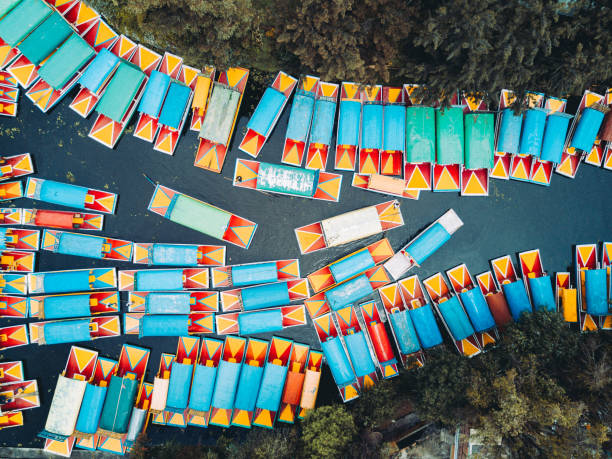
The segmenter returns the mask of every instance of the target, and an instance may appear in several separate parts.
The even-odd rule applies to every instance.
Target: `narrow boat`
[[[384,324],[382,321],[377,305],[375,301],[369,301],[358,306],[361,313],[367,334],[373,350],[375,358],[375,362],[384,380],[397,376],[399,373],[397,360],[394,355],[392,346]]]
[[[291,94],[297,83],[297,79],[281,71],[279,71],[272,83],[265,91],[250,119],[247,125],[247,130],[239,147],[239,149],[256,159],[275,126]]]
[[[308,357],[307,367],[305,370],[304,382],[298,410],[298,419],[304,419],[309,411],[315,408],[321,376],[323,357],[323,353],[320,351],[310,350]]]
[[[383,101],[383,134],[382,149],[380,153],[380,173],[383,175],[398,176],[402,176],[404,168],[404,162],[406,142],[406,133],[405,129],[406,123],[406,110],[407,102],[405,98],[405,93],[402,87],[392,87],[384,86],[382,95]]]
[[[199,132],[201,128],[203,120],[205,116],[213,86],[216,69],[211,66],[205,66],[196,78],[194,93],[191,106],[192,111],[192,115],[190,123],[190,130]]]
[[[433,168],[432,174],[433,178],[432,183],[432,190],[435,192],[459,192],[461,189],[460,177],[461,169],[465,161],[464,140],[464,121],[463,106],[457,105],[458,97],[455,93],[451,99],[451,106],[443,108],[436,108],[436,163]]]
[[[328,172],[318,169],[314,170],[242,159],[237,159],[234,175],[233,185],[237,187],[251,189],[262,192],[266,192],[335,202],[339,202],[341,186],[342,175]]]
[[[199,132],[199,143],[195,159],[194,166],[217,173],[221,173],[234,129],[250,70],[238,67],[233,67],[221,73],[218,82],[214,82],[206,113]]]
[[[441,273],[437,273],[432,276],[424,280],[423,283],[432,303],[441,319],[457,350],[460,354],[468,357],[472,357],[481,353],[482,349],[473,327],[464,308],[456,295],[451,294],[447,284],[443,278]]]
[[[179,338],[177,348],[176,358],[172,364],[165,408],[166,425],[181,427],[186,427],[188,418],[187,413],[188,402],[194,369],[197,359],[200,346],[200,338],[185,336]]]
[[[161,291],[201,289],[206,289],[209,285],[209,272],[208,268],[175,268],[171,269],[155,269],[133,270],[119,270],[119,291]]]
[[[129,262],[132,260],[133,242],[124,240],[87,234],[69,232],[45,229],[43,233],[43,240],[42,249],[61,254],[78,256],[98,259],[113,260]]]
[[[295,229],[296,236],[301,254],[311,253],[325,248],[338,246],[381,233],[390,229],[396,228],[405,225],[398,200],[393,200],[366,207],[342,214],[303,226]]]
[[[599,139],[599,145],[595,145],[594,148],[597,147],[603,159],[601,163],[604,169],[612,170],[612,116],[609,111],[603,121],[598,139]],[[608,88],[605,95],[604,104],[606,106],[610,109],[612,109],[612,88]]]
[[[120,305],[119,293],[115,292],[96,292],[94,293],[77,293],[57,295],[31,296],[28,299],[29,316],[34,318],[45,319],[60,319],[80,317],[86,317],[94,315],[110,313],[119,313]]]
[[[294,301],[303,300],[309,297],[309,291],[307,279],[296,279],[282,282],[272,283],[230,290],[221,292],[221,309],[223,312],[244,311],[251,311],[259,309],[268,308],[287,305]]]
[[[216,318],[216,333],[220,335],[232,334],[243,335],[249,335],[261,333],[267,333],[280,331],[288,328],[307,324],[306,313],[304,305],[294,305],[249,312],[239,312],[217,315]]]
[[[0,250],[0,271],[5,272],[24,272],[29,273],[33,272],[35,268],[36,254],[32,252],[8,250]]]
[[[291,280],[300,278],[299,259],[288,259],[286,260],[275,260],[267,262],[260,262],[219,267],[212,267],[211,274],[212,288],[240,287],[264,283],[276,282],[286,280]]]
[[[607,279],[608,293],[607,297],[608,305],[612,304],[612,242],[603,242],[602,245],[601,267],[606,270]],[[608,314],[604,317],[602,317],[600,324],[600,328],[606,330],[612,330],[612,314],[610,310],[610,306],[608,306]]]
[[[215,291],[151,291],[147,292],[143,291],[130,291],[128,297],[128,312],[143,312],[146,314],[186,314],[204,312],[218,312],[219,292]]]
[[[555,299],[558,312],[562,314],[564,320],[570,324],[579,322],[577,290],[571,283],[570,272],[557,272],[555,275]]]
[[[17,178],[34,173],[34,167],[30,153],[26,153],[7,157],[0,157],[0,181],[4,181],[13,178]],[[0,99],[4,99],[6,96],[6,87],[2,84],[0,79]]]
[[[510,255],[508,255],[491,260],[493,272],[498,284],[502,288],[511,313],[514,321],[518,321],[523,312],[531,312],[532,308],[525,285],[518,276],[515,269]]]
[[[105,316],[66,320],[33,322],[29,324],[29,330],[30,340],[31,344],[48,345],[86,341],[90,341],[101,338],[109,338],[116,337],[121,335],[120,321],[118,315]]]
[[[192,266],[194,267],[221,266],[225,265],[226,246],[217,245],[174,244],[157,243],[134,243],[134,249],[133,262],[139,264],[177,266]]]
[[[164,412],[166,405],[169,387],[170,375],[176,356],[175,354],[161,353],[159,368],[154,380],[153,385],[153,390],[151,398],[150,410],[151,422],[155,424],[164,425],[166,424],[166,417]]]
[[[132,412],[128,426],[128,431],[123,442],[123,446],[126,452],[130,452],[133,446],[140,434],[146,431],[153,390],[153,383],[144,382],[141,386],[137,400]],[[109,443],[109,439],[107,439],[107,444]]]
[[[435,108],[422,105],[422,98],[416,96],[421,87],[413,84],[403,84],[404,98],[408,104],[406,111],[405,137],[406,141],[405,150],[405,156],[404,177],[406,181],[406,187],[411,190],[430,190],[432,186],[432,170],[436,160],[436,141]]]
[[[318,77],[308,75],[300,76],[298,86],[293,101],[287,128],[281,161],[282,163],[294,166],[301,167],[306,151],[306,147],[311,128],[316,96],[320,82]]]
[[[64,293],[90,291],[101,289],[116,289],[117,285],[116,272],[116,268],[95,268],[91,269],[84,269],[57,271],[39,272],[29,274],[27,280],[28,291],[32,294],[43,294]]]
[[[471,94],[463,92],[461,101],[467,110],[464,114],[465,161],[461,171],[461,196],[489,196],[489,171],[494,167],[494,157],[495,117],[493,112],[489,110],[486,100],[487,95],[479,92]]]
[[[338,170],[355,171],[357,152],[359,146],[361,122],[362,102],[361,94],[357,83],[347,82],[342,82],[340,89],[339,115],[338,117],[334,169]]]
[[[188,424],[201,427],[207,427],[211,409],[211,405],[217,374],[223,351],[224,342],[213,338],[203,337],[200,349],[199,354],[194,371],[187,412],[189,417]]]
[[[257,396],[253,421],[253,425],[272,429],[274,425],[279,409],[284,386],[288,371],[288,368],[293,346],[293,341],[289,339],[277,337],[272,337],[270,344],[264,369],[260,388]]]
[[[297,412],[303,392],[304,383],[306,375],[310,346],[305,344],[298,343],[294,343],[289,361],[289,366],[286,378],[285,386],[282,394],[278,417],[278,421],[293,424],[295,421]]]
[[[476,276],[477,282],[480,289],[483,294],[495,321],[498,327],[503,327],[514,321],[510,311],[508,303],[504,294],[500,287],[498,287],[491,271],[487,271]]]
[[[94,189],[71,184],[63,183],[45,179],[35,178],[28,178],[26,186],[26,190],[25,197],[49,203],[86,210],[91,210],[110,214],[114,213],[118,196],[114,193]]]
[[[0,295],[0,318],[27,318],[29,313],[29,299],[21,296],[5,295]]]
[[[584,332],[596,330],[604,326],[609,327],[610,322],[608,300],[610,297],[610,287],[608,275],[608,266],[602,267],[599,261],[597,253],[597,244],[578,244],[575,249],[575,263],[576,277],[578,285],[578,299],[580,307],[580,330]]]
[[[541,258],[539,249],[532,250],[518,253],[521,274],[534,309],[534,310],[545,309],[552,311],[557,311],[552,285],[551,277],[545,272]]]
[[[242,367],[237,387],[231,421],[231,425],[246,428],[251,428],[253,421],[256,403],[260,389],[264,372],[264,367],[268,353],[269,345],[268,341],[252,338],[249,339],[246,349],[245,361]]]
[[[325,171],[327,160],[331,146],[338,94],[339,84],[319,81],[317,87],[314,105],[314,109],[306,154],[305,169]]]
[[[250,245],[258,224],[239,216],[161,185],[157,185],[148,207],[149,210],[177,223],[214,238],[225,241],[246,249]]]
[[[358,173],[362,175],[380,174],[380,155],[383,145],[383,89],[382,85],[372,85],[361,88],[361,96],[363,101],[360,146],[358,158]]]
[[[22,209],[23,215],[22,224],[31,226],[44,227],[73,230],[87,230],[98,231],[102,230],[104,220],[104,216],[100,214],[42,209],[32,209],[27,208]]]
[[[210,334],[215,332],[215,313],[211,312],[199,312],[187,314],[156,314],[152,315],[141,313],[125,313],[123,318],[124,322],[124,333],[129,335],[134,334],[139,335],[140,338],[146,337],[165,336],[182,336],[194,334]]]

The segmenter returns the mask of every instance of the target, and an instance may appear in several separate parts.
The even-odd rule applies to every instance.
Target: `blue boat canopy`
[[[383,123],[383,106],[380,104],[373,104],[364,104],[362,111],[363,115],[362,119],[361,134],[361,149],[382,149]]]
[[[428,349],[442,343],[442,337],[430,304],[427,304],[418,308],[410,310],[410,317],[411,317],[420,341],[424,349]]]
[[[402,354],[407,355],[414,353],[420,350],[421,346],[413,323],[408,310],[402,310],[402,311],[394,313],[389,316],[390,320],[398,345],[399,349]]]
[[[357,377],[362,377],[377,371],[372,358],[367,343],[364,332],[361,331],[356,333],[346,335],[344,338],[353,367]]]
[[[185,113],[191,94],[191,89],[186,85],[176,82],[172,82],[170,86],[164,103],[161,112],[159,119],[159,123],[174,129],[178,129]]]
[[[315,102],[314,113],[310,138],[310,143],[313,143],[329,145],[331,142],[333,131],[336,107],[336,103],[328,99],[320,98]]]
[[[76,233],[61,233],[59,239],[59,244],[57,250],[57,252],[62,254],[80,256],[100,259],[103,255],[104,238],[88,235]]]
[[[282,318],[282,311],[279,309],[273,309],[271,310],[256,311],[252,312],[239,314],[238,318],[239,330],[239,334],[243,335],[247,335],[277,331],[282,330],[283,326]]]
[[[466,311],[476,331],[481,332],[495,327],[495,322],[484,296],[479,288],[474,288],[459,294]]]
[[[593,146],[595,141],[604,117],[604,113],[598,109],[587,107],[583,111],[577,123],[577,125],[570,144],[571,147],[584,151],[589,152]]]
[[[279,114],[286,100],[285,94],[269,86],[265,91],[255,111],[247,124],[247,128],[252,130],[263,136],[267,136]]]
[[[95,434],[97,430],[108,387],[97,386],[92,384],[87,384],[76,424],[76,431],[83,434]]]
[[[84,209],[88,189],[84,187],[48,180],[41,183],[39,199],[46,202],[80,209]]]
[[[179,290],[183,288],[183,273],[181,269],[170,269],[168,270],[145,270],[137,271],[134,278],[135,290],[144,291],[167,290]]]
[[[454,340],[460,341],[474,334],[474,330],[468,318],[459,301],[457,296],[454,296],[449,299],[439,304],[438,308],[446,323]]]
[[[340,338],[336,337],[321,343],[322,349],[335,381],[338,386],[344,386],[355,382],[356,378],[345,351],[342,345]]]
[[[450,239],[451,235],[439,222],[436,222],[422,234],[405,249],[414,260],[419,265],[435,252]]]
[[[547,112],[543,109],[537,108],[533,108],[526,111],[519,148],[519,154],[528,154],[539,158],[542,144],[543,138],[547,115]]]
[[[264,367],[259,367],[251,365],[244,365],[241,372],[235,398],[234,409],[244,410],[250,412],[254,411],[264,371]]]
[[[286,305],[290,303],[288,287],[287,282],[281,282],[279,283],[267,284],[259,286],[244,288],[241,293],[243,308],[245,311],[277,306]]]
[[[197,266],[198,262],[198,246],[194,245],[166,244],[162,244],[154,243],[150,250],[152,252],[150,258],[152,260],[152,264],[157,265],[180,266]]]
[[[242,364],[243,363],[235,363],[222,360],[219,365],[218,369],[218,373],[212,399],[212,406],[216,408],[232,410],[233,406]]]
[[[550,311],[556,311],[556,304],[552,288],[552,284],[550,276],[547,275],[535,278],[529,278],[528,280],[531,293],[533,306],[535,310],[546,309]]]
[[[42,336],[45,344],[56,344],[77,342],[84,341],[90,341],[91,337],[89,327],[90,319],[79,319],[81,320],[76,320],[52,322],[46,323],[42,329]]]
[[[190,292],[153,292],[146,296],[145,314],[189,314],[190,310]]]
[[[264,369],[264,372],[259,393],[257,397],[256,408],[260,409],[264,409],[275,412],[278,411],[283,390],[288,367],[277,365],[273,363],[267,363]]]
[[[502,110],[497,145],[497,151],[505,153],[516,154],[519,152],[519,145],[521,133],[521,129],[523,120],[523,114],[515,114],[513,110],[509,108]]]
[[[308,135],[310,130],[312,119],[315,100],[313,94],[302,90],[298,90],[294,97],[286,134],[286,138],[306,143]]]
[[[232,267],[231,272],[232,284],[237,287],[265,283],[269,283],[278,281],[278,271],[275,262],[267,262],[265,263],[259,263],[252,265],[241,265]]]
[[[336,283],[339,283],[356,275],[372,267],[376,264],[368,250],[362,250],[330,265],[330,270]]]
[[[175,361],[172,365],[168,389],[166,404],[166,410],[172,412],[183,413],[187,406],[191,383],[193,368],[193,364],[187,364],[179,363]]]
[[[405,148],[405,135],[406,113],[406,107],[402,105],[386,105],[384,108],[384,118],[383,141],[383,150],[388,151],[399,151],[403,152]]]
[[[361,118],[361,109],[362,105],[359,101],[347,100],[340,102],[338,129],[337,138],[337,145],[358,146],[359,142],[359,133]]]
[[[154,70],[151,74],[146,86],[138,107],[138,111],[146,114],[154,118],[158,117],[167,92],[171,82],[170,76],[161,72]]]
[[[120,60],[120,58],[105,48],[102,48],[85,70],[79,80],[79,83],[84,87],[93,92],[97,92],[117,66]]]
[[[540,158],[544,161],[549,161],[558,164],[561,160],[566,136],[570,120],[572,116],[565,113],[554,113],[548,116],[545,129]]]
[[[42,273],[43,279],[43,288],[44,293],[56,293],[74,291],[73,292],[90,290],[90,274],[89,270],[79,270],[77,271],[54,272]]]
[[[90,295],[86,294],[79,294],[73,295],[50,296],[44,299],[43,308],[45,319],[60,319],[74,317],[81,317],[90,316]]]
[[[592,269],[585,272],[585,286],[587,313],[598,316],[604,316],[608,314],[607,287],[607,274],[606,269]]]
[[[361,275],[355,278],[337,286],[325,292],[326,298],[332,310],[337,310],[354,302],[372,293],[373,291],[372,287],[366,275]]]
[[[503,290],[509,307],[514,320],[517,321],[522,313],[526,311],[531,312],[532,311],[528,296],[523,283],[521,280],[516,280],[518,281],[502,285]]]
[[[189,322],[189,317],[186,315],[144,315],[141,320],[139,337],[160,336],[185,336],[189,334],[188,328]]]
[[[217,372],[217,368],[212,366],[207,366],[198,364],[195,368],[191,392],[189,400],[189,409],[202,413],[209,411],[210,409]]]

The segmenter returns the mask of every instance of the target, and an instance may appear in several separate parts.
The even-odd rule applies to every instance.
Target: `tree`
[[[309,412],[303,423],[302,430],[302,440],[304,447],[304,456],[314,458],[332,458],[341,457],[347,447],[354,439],[357,432],[355,426],[352,415],[341,405],[331,405],[329,406],[323,406]]]

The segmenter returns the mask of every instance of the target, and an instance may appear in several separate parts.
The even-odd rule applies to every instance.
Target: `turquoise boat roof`
[[[36,28],[19,46],[19,49],[33,64],[38,65],[46,58],[70,36],[72,29],[63,17],[59,13],[55,12],[45,19],[43,23]]]
[[[47,16],[51,15],[52,11],[43,0],[24,0],[20,4],[15,6],[0,22],[0,36],[9,46],[15,46],[37,27]]]
[[[20,0],[3,0],[0,4],[0,18],[4,16],[7,13],[19,3],[22,1]]]
[[[160,114],[159,121],[160,124],[176,129],[179,127],[187,106],[191,92],[190,88],[178,82],[171,82],[167,95]]]
[[[79,84],[95,93],[102,85],[109,75],[115,68],[119,62],[120,58],[105,48],[102,48],[87,68],[83,73],[79,80]]]
[[[121,122],[142,83],[145,78],[145,74],[136,66],[125,61],[121,62],[103,95],[97,107],[97,111],[101,114],[106,116],[116,122]]]
[[[282,109],[286,99],[285,95],[281,92],[269,86],[265,91],[256,109],[248,123],[247,128],[257,132],[258,134],[266,136],[271,129],[274,122]]]
[[[61,89],[69,80],[96,52],[82,38],[73,33],[62,45],[43,65],[38,72],[39,76],[51,86],[55,89]]]
[[[312,197],[315,193],[318,180],[318,175],[317,171],[310,170],[275,164],[265,163],[260,163],[257,181],[257,189],[260,190],[306,197]]]
[[[158,117],[167,92],[170,85],[171,80],[170,76],[156,70],[151,73],[138,107],[138,111],[146,114],[155,118]]]

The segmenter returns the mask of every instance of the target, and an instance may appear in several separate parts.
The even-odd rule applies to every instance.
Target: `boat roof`
[[[62,45],[43,65],[38,72],[39,76],[55,89],[61,89],[68,81],[96,52],[80,37],[73,33]]]
[[[53,12],[43,0],[23,0],[20,4],[15,6],[0,22],[0,36],[9,46],[15,46],[21,41],[47,17]]]
[[[72,32],[72,28],[59,13],[55,12],[49,16],[18,46],[23,55],[37,66],[68,38]]]
[[[102,97],[97,107],[98,112],[119,123],[127,111],[141,84],[146,75],[136,66],[124,61],[119,66]]]
[[[160,114],[159,123],[166,126],[176,129],[178,129],[184,114],[191,92],[190,88],[178,82],[171,82],[167,95]]]

